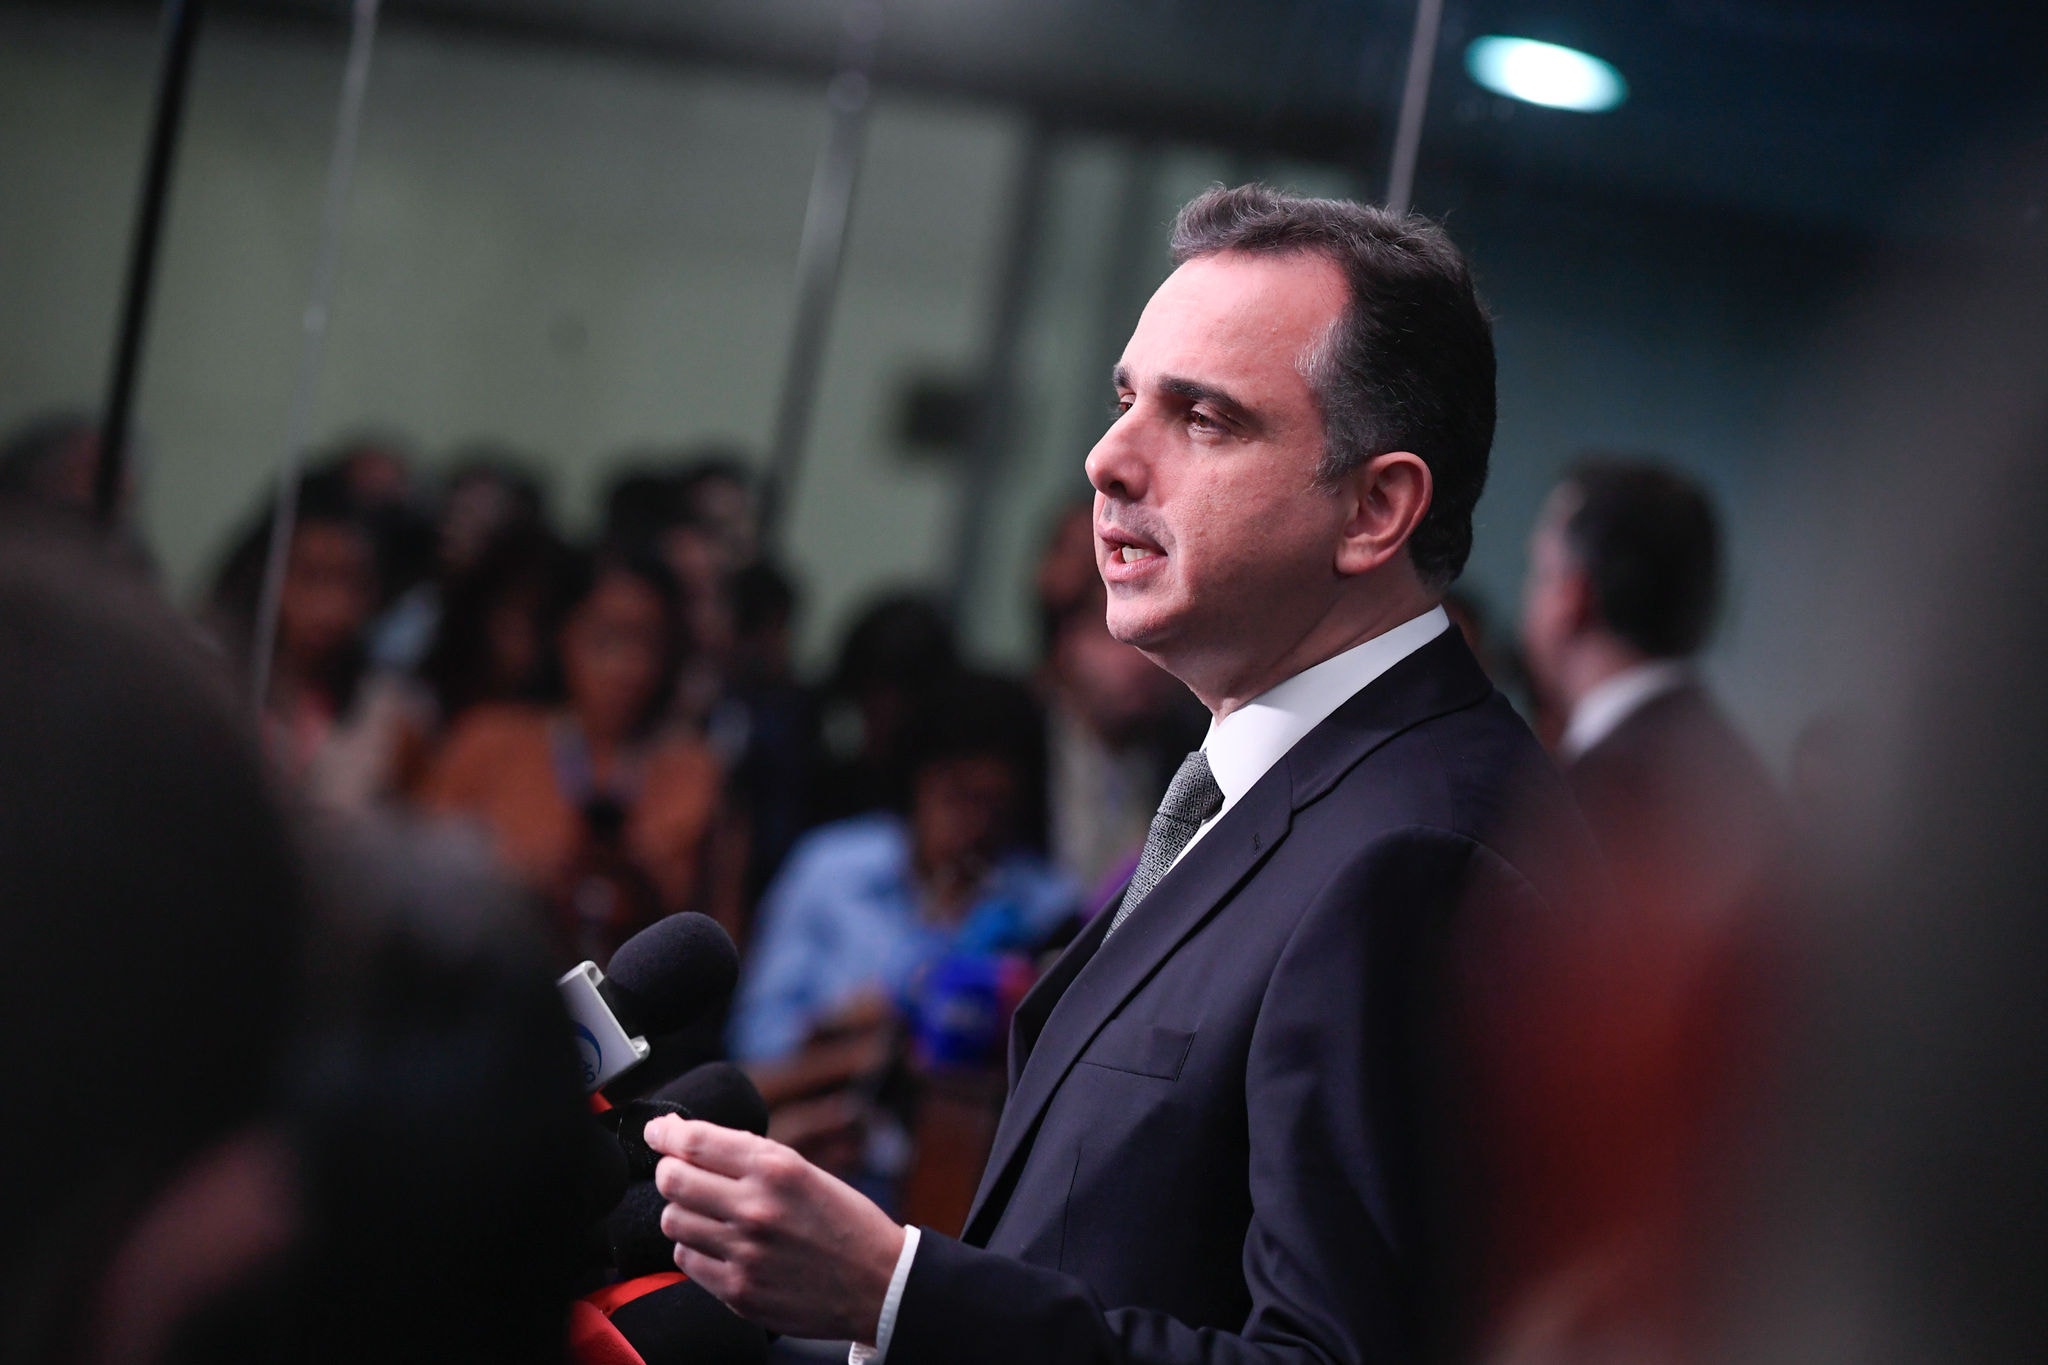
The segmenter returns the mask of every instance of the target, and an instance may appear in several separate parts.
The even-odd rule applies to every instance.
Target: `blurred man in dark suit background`
[[[1706,691],[1691,662],[1708,640],[1720,598],[1723,550],[1715,512],[1704,489],[1682,473],[1651,461],[1586,460],[1551,495],[1532,540],[1521,630],[1526,663],[1541,700],[1563,723],[1558,755],[1602,852],[1615,897],[1554,927],[1514,965],[1525,1013],[1544,1018],[1550,1044],[1515,1057],[1519,1175],[1498,1205],[1495,1348],[1501,1359],[1574,1358],[1613,1349],[1637,1359],[1675,1359],[1698,1308],[1695,1257],[1715,1218],[1729,1127],[1754,1089],[1768,1046],[1770,961],[1777,922],[1765,899],[1785,891],[1773,876],[1787,818],[1765,766]],[[1493,1036],[1510,1038],[1512,1021],[1499,1019]]]
[[[1548,501],[1531,546],[1522,628],[1524,655],[1538,691],[1566,717],[1557,755],[1613,869],[1624,899],[1704,914],[1731,904],[1754,881],[1783,830],[1774,783],[1750,746],[1708,694],[1691,662],[1709,640],[1721,594],[1723,542],[1712,504],[1701,486],[1673,469],[1648,461],[1588,460],[1568,475]]]

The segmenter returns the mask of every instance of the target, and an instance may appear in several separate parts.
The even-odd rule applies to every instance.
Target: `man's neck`
[[[1589,636],[1576,644],[1559,663],[1557,691],[1568,713],[1578,708],[1585,699],[1604,684],[1621,675],[1653,661],[1649,656],[1608,636]]]
[[[1262,664],[1226,674],[1219,670],[1217,680],[1182,678],[1218,722],[1288,679],[1424,614],[1439,604],[1440,597],[1415,584],[1402,591],[1342,604],[1345,610],[1334,610],[1317,621],[1289,647]]]

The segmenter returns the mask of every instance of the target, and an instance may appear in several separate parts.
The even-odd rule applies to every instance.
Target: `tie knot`
[[[1186,756],[1175,774],[1159,807],[1160,813],[1199,825],[1214,816],[1223,804],[1224,795],[1214,778],[1205,750],[1198,748]]]

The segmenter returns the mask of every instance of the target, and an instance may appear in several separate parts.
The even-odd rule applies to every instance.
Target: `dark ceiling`
[[[1990,143],[2039,138],[2048,121],[2048,4],[1877,0],[1447,0],[1423,151],[1421,207],[1428,210],[1431,179],[1496,178],[1729,210],[1791,226],[1879,234],[1925,224],[1910,196],[1935,170]],[[876,74],[885,85],[1026,106],[1056,124],[1346,162],[1374,185],[1383,174],[1414,11],[1408,0],[888,0]],[[844,0],[386,0],[390,21],[457,27],[484,37],[602,45],[650,60],[717,62],[819,76],[833,68],[843,32]],[[1544,110],[1484,94],[1463,72],[1464,44],[1486,32],[1538,37],[1585,48],[1615,63],[1632,86],[1626,105],[1604,116]],[[241,0],[239,8],[334,15],[338,0]]]

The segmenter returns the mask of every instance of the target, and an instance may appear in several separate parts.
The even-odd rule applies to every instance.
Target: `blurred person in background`
[[[677,680],[674,705],[679,718],[705,729],[730,685],[738,634],[733,588],[735,576],[756,562],[758,542],[752,477],[743,456],[718,446],[689,454],[674,475],[676,520],[663,538],[662,552],[683,591],[685,619],[699,647]]]
[[[708,446],[673,454],[630,457],[608,486],[604,499],[604,542],[632,552],[651,554],[666,563],[681,592],[683,617],[695,647],[676,677],[670,710],[677,720],[701,729],[707,726],[726,689],[735,635],[731,586],[734,575],[756,562],[758,543],[753,479],[744,455],[721,446]]]
[[[1093,506],[1090,499],[1081,499],[1059,508],[1049,520],[1031,580],[1041,647],[1048,648],[1057,626],[1074,610],[1102,591],[1094,560]]]
[[[864,607],[847,630],[832,674],[820,699],[821,753],[813,788],[812,823],[821,823],[880,809],[902,809],[907,801],[903,740],[911,719],[930,697],[951,687],[960,675],[959,651],[953,624],[943,607],[926,593],[896,592],[883,595]]]
[[[546,529],[546,512],[540,486],[528,471],[531,461],[515,452],[488,445],[473,445],[455,453],[442,493],[431,536],[431,566],[422,576],[396,590],[374,629],[371,649],[379,665],[403,671],[417,670],[434,641],[444,603],[454,583],[475,572],[488,546],[503,536]]]
[[[493,538],[470,569],[449,580],[434,639],[419,667],[419,679],[431,693],[437,732],[444,737],[475,707],[492,703],[537,703],[545,699],[565,576],[570,569],[571,553],[551,532],[535,525],[514,525]]]
[[[1710,498],[1696,482],[1669,466],[1650,461],[1588,460],[1569,473],[1547,502],[1531,542],[1521,630],[1524,655],[1534,683],[1567,718],[1557,751],[1579,802],[1605,849],[1625,900],[1690,918],[1725,914],[1759,878],[1785,829],[1775,785],[1762,762],[1706,691],[1692,662],[1710,638],[1722,592],[1722,536]]]
[[[1087,892],[1090,910],[1106,902],[1135,868],[1149,825],[1181,755],[1200,741],[1201,723],[1186,708],[1199,708],[1181,685],[1135,648],[1112,637],[1105,619],[1105,598],[1098,579],[1094,593],[1084,595],[1054,624],[1040,681],[1048,721],[1050,850],[1056,867]]]
[[[726,571],[734,573],[758,561],[760,553],[759,499],[751,459],[741,450],[714,446],[696,450],[679,474],[678,483],[685,516],[718,546]]]
[[[1537,928],[1512,964],[1512,1005],[1486,1022],[1509,1099],[1495,1121],[1515,1134],[1511,1179],[1495,1204],[1492,1354],[1502,1361],[1573,1359],[1598,1350],[1648,1360],[1685,1358],[1684,1342],[1702,1308],[1698,1259],[1716,1224],[1734,1126],[1756,1096],[1772,1045],[1772,982],[1787,894],[1781,859],[1790,821],[1766,768],[1706,693],[1691,663],[1710,635],[1721,591],[1722,537],[1710,499],[1694,480],[1658,462],[1603,459],[1580,463],[1550,496],[1532,539],[1522,626],[1523,653],[1537,688],[1564,719],[1559,756],[1610,873],[1613,897]]]
[[[431,577],[436,564],[436,531],[415,476],[415,458],[405,443],[393,434],[366,432],[343,439],[311,467],[314,473],[329,472],[341,483],[369,530],[377,551],[380,621],[396,601]]]
[[[422,786],[422,801],[429,810],[473,816],[488,829],[507,864],[553,904],[565,965],[585,957],[603,964],[622,940],[666,912],[703,907],[728,923],[737,918],[729,896],[707,883],[703,867],[722,777],[708,749],[694,737],[664,725],[663,702],[687,645],[675,585],[660,563],[600,552],[581,558],[566,571],[552,648],[555,676],[552,704],[494,704],[473,708],[453,731]]]
[[[36,507],[68,510],[84,516],[92,513],[99,444],[98,423],[82,413],[60,412],[34,418],[13,429],[0,443],[0,499],[15,508]],[[132,492],[132,478],[122,490],[124,503]]]
[[[282,772],[318,805],[339,812],[363,812],[403,791],[420,767],[428,723],[405,680],[372,667],[367,638],[379,595],[376,541],[345,482],[332,470],[302,479],[285,566],[267,694],[262,700],[269,751]],[[207,616],[234,656],[247,660],[256,647],[262,583],[271,546],[272,520],[267,508],[255,527],[240,539],[217,574]]]
[[[97,419],[80,412],[55,412],[32,418],[0,437],[0,510],[17,520],[38,519],[80,523],[94,520],[100,440]],[[133,514],[137,481],[136,465],[144,453],[139,439],[131,434],[129,457],[116,491],[117,500],[109,549],[146,577],[155,574],[154,557],[134,531]]]
[[[928,695],[907,719],[903,742],[909,794],[904,806],[823,825],[800,840],[764,898],[729,1033],[733,1055],[750,1063],[788,1062],[815,1036],[882,1024],[915,1007],[922,976],[950,955],[994,956],[1035,951],[1072,919],[1078,900],[1075,887],[1030,849],[1023,836],[1028,810],[1043,801],[1044,741],[1041,717],[1025,689],[1006,680],[969,674]],[[772,1072],[763,1072],[763,1092],[777,1090]]]
[[[730,583],[735,638],[724,695],[708,719],[707,740],[729,774],[731,813],[745,821],[747,857],[741,905],[754,907],[807,824],[819,740],[815,696],[796,677],[792,655],[792,630],[799,599],[794,584],[773,564],[758,562],[737,572]]]
[[[140,1362],[206,1358],[182,1350],[203,1318],[269,1273],[299,1231],[298,1179],[276,1114],[307,920],[293,839],[234,691],[182,621],[129,578],[115,576],[80,544],[12,525],[0,529],[0,708],[13,720],[0,735],[0,954],[16,970],[3,1006],[12,1168],[0,1185],[0,1354],[10,1362]]]

